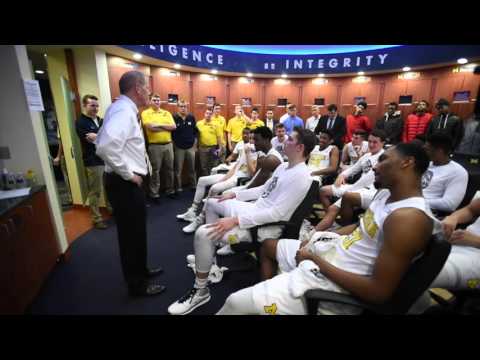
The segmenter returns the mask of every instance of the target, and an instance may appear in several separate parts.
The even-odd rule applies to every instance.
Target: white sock
[[[208,277],[204,279],[200,279],[200,278],[196,276],[195,279],[194,289],[195,288],[203,291],[200,291],[200,294],[203,294],[205,289],[206,291],[207,289]]]

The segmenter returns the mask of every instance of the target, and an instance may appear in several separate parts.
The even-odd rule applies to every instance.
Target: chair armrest
[[[286,221],[277,221],[279,222],[267,223],[255,226],[256,228],[260,228],[270,226],[274,226],[289,225],[293,224],[293,223]]]
[[[251,178],[249,177],[239,177],[237,180],[237,186],[245,185]]]
[[[320,302],[329,302],[350,305],[356,306],[365,309],[372,309],[370,305],[366,304],[355,299],[353,296],[346,294],[330,291],[319,289],[313,289],[307,291],[304,295],[307,303],[308,315],[317,315],[318,306]]]

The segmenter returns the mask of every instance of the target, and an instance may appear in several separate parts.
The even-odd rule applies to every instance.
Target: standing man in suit
[[[328,131],[333,134],[333,145],[336,145],[339,149],[343,149],[344,144],[343,140],[346,133],[346,121],[344,117],[338,115],[338,107],[334,104],[330,104],[327,108],[328,113],[320,118],[316,128],[314,132],[317,136],[321,132]]]
[[[85,95],[82,100],[83,108],[83,112],[80,117],[76,122],[76,132],[80,139],[82,146],[83,159],[86,172],[88,192],[87,196],[90,209],[92,222],[95,228],[100,229],[106,229],[107,227],[100,212],[99,204],[103,188],[103,182],[104,164],[103,160],[96,155],[95,141],[99,130],[103,122],[101,118],[97,116],[99,108],[98,98],[93,95]],[[108,203],[106,207],[110,207]]]
[[[106,111],[104,123],[97,136],[96,143],[97,147],[96,154],[105,161],[105,184],[107,195],[112,205],[117,226],[120,255],[123,273],[131,296],[147,296],[159,294],[164,291],[165,287],[157,283],[148,281],[147,278],[161,273],[163,269],[147,269],[146,201],[142,185],[144,177],[152,171],[147,154],[141,125],[139,121],[138,107],[148,106],[149,100],[149,88],[144,74],[138,71],[129,71],[122,75],[119,82],[120,96]]]

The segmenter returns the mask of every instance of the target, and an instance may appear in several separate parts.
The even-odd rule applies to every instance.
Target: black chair
[[[405,314],[419,298],[430,286],[443,267],[450,253],[451,245],[445,238],[442,232],[432,236],[422,256],[414,261],[390,299],[382,304],[370,304],[358,299],[351,295],[317,289],[306,291],[305,296],[309,315],[316,315],[318,308],[319,302],[330,302],[351,305],[362,308],[364,314]]]
[[[450,314],[455,315],[476,315],[480,314],[480,289],[466,289],[464,290],[456,290],[450,291],[453,295],[452,299],[447,300],[432,291],[429,292],[431,297],[439,304],[430,308],[424,313],[430,315],[446,315]]]
[[[246,184],[252,179],[249,177],[239,177],[237,180],[237,186],[241,186]]]
[[[273,223],[264,224],[250,229],[252,238],[252,242],[250,243],[243,242],[231,245],[232,250],[236,253],[249,253],[254,252],[259,260],[259,250],[262,244],[258,242],[258,229],[263,227],[277,225],[283,226],[282,234],[280,238],[298,239],[300,230],[304,219],[307,218],[311,211],[312,211],[313,205],[318,196],[319,183],[313,180],[311,185],[303,200],[296,209],[292,215],[289,221],[281,221]],[[239,269],[231,271],[240,271]],[[247,268],[251,270],[251,267]],[[246,270],[244,267],[242,270]]]

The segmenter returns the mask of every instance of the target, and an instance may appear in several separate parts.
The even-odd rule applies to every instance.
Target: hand
[[[309,243],[309,240],[305,240],[301,242],[299,250],[300,249],[301,249]]]
[[[218,202],[222,202],[230,199],[234,199],[236,196],[236,194],[232,192],[228,192],[230,193],[226,193],[220,196],[217,196],[213,197],[218,199]]]
[[[454,245],[460,245],[478,247],[480,246],[480,237],[475,235],[472,233],[468,231],[464,230],[455,230],[449,239],[449,242]]]
[[[306,247],[301,247],[297,252],[295,258],[297,265],[298,266],[302,261],[311,259],[312,254],[311,253]]]
[[[206,227],[211,229],[211,230],[207,235],[213,240],[220,240],[226,232],[232,229],[236,226],[238,225],[238,218],[234,217],[230,217],[226,218],[223,218],[212,224],[206,225]]]
[[[96,140],[97,136],[97,134],[93,133],[87,133],[85,137],[88,142],[92,143]]]
[[[138,176],[139,175],[134,174],[132,179],[130,180],[134,183],[139,187],[141,187],[143,182],[143,181],[142,177]]]
[[[55,166],[59,166],[60,162],[60,157],[57,157],[53,159],[53,165]]]
[[[337,187],[339,187],[345,184],[345,178],[341,175],[339,175],[336,180],[334,185]]]
[[[445,217],[442,222],[442,227],[444,232],[447,239],[449,239],[454,231],[457,225],[457,221],[455,217],[449,216]]]

